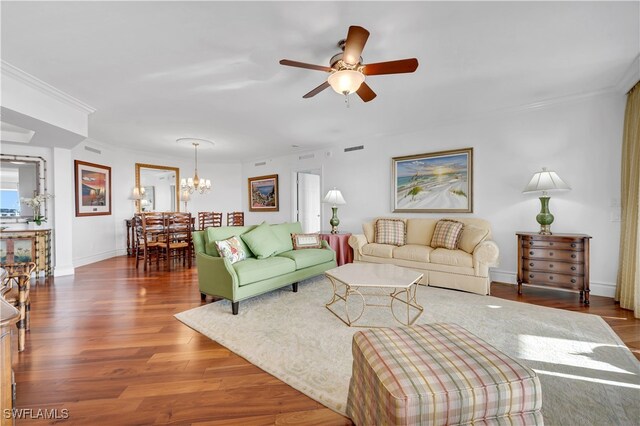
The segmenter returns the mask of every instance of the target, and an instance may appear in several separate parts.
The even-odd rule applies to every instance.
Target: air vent
[[[364,145],[358,145],[360,146],[355,146],[346,148],[345,147],[344,152],[349,152],[353,151],[362,150],[364,149]]]
[[[85,146],[84,149],[91,152],[98,154],[101,154],[101,151],[95,148],[89,147],[90,146]]]
[[[310,159],[315,158],[315,154],[305,154],[307,155],[303,155],[299,156],[299,160]]]
[[[264,161],[260,162],[254,163],[254,166],[262,166],[266,165],[266,161]]]

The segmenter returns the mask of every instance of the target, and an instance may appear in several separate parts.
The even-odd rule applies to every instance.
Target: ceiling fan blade
[[[343,61],[351,65],[356,65],[360,60],[361,54],[368,38],[370,33],[364,28],[357,26],[350,26],[349,29],[344,48]]]
[[[374,99],[377,95],[364,81],[356,92],[361,99],[365,102],[368,102]]]
[[[366,75],[382,75],[386,74],[409,73],[414,72],[418,66],[418,60],[414,57],[409,59],[405,59],[393,61],[376,63],[370,64],[366,64],[362,72]]]
[[[333,71],[330,67],[305,63],[283,59],[278,62],[282,65],[296,67],[314,70],[329,72]]]
[[[316,95],[327,88],[331,86],[330,85],[327,80],[325,82],[303,96],[303,98],[310,98]]]

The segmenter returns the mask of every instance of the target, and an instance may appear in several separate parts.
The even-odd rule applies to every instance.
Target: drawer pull
[[[534,266],[534,263],[530,263],[529,266],[532,267]]]
[[[573,254],[570,256],[575,259],[577,257],[575,256],[577,255]]]
[[[534,275],[532,274],[529,275],[530,278],[534,278]]]
[[[575,248],[576,246],[575,242],[574,244],[573,242],[571,245],[572,248]]]
[[[553,256],[554,254],[554,252],[549,252],[549,256]]]
[[[555,266],[553,264],[549,264],[549,268],[553,268]]]
[[[552,246],[555,244],[552,242],[550,242],[549,245]]]
[[[575,271],[577,268],[574,266],[572,266],[571,269],[573,271]]]
[[[531,240],[529,244],[532,245],[535,243],[532,241]]]
[[[576,279],[571,279],[571,283],[576,283]]]
[[[534,255],[534,252],[532,251],[529,252],[530,255]]]
[[[549,279],[552,280],[553,280],[553,276],[549,276]]]

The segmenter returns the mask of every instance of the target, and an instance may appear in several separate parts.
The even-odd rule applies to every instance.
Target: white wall
[[[126,253],[126,236],[125,219],[131,218],[134,212],[134,202],[128,199],[135,184],[135,163],[142,163],[174,167],[180,168],[180,177],[192,176],[194,169],[193,160],[159,157],[144,153],[105,145],[88,139],[72,150],[72,160],[82,160],[112,167],[112,215],[106,216],[74,217],[73,224],[73,262],[76,267]],[[241,209],[241,164],[221,164],[199,163],[199,175],[212,180],[213,188],[211,192],[205,195],[193,194],[187,210],[196,216],[198,211],[233,211]],[[100,150],[100,154],[86,150],[85,145]],[[184,211],[184,203],[180,202],[180,210]],[[70,167],[74,167],[72,161]]]
[[[246,223],[259,223],[264,220],[273,223],[291,220],[292,170],[318,168],[323,169],[323,194],[334,186],[341,190],[348,204],[339,207],[340,230],[361,233],[361,222],[380,216],[423,217],[440,217],[436,214],[391,214],[391,157],[469,147],[474,147],[474,214],[465,215],[484,218],[492,222],[494,238],[501,250],[501,265],[492,271],[492,278],[497,281],[515,283],[517,231],[536,231],[540,228],[535,219],[540,207],[537,195],[522,194],[522,190],[534,172],[545,166],[556,171],[572,187],[572,191],[551,194],[550,210],[556,217],[551,229],[556,232],[585,233],[592,236],[591,257],[591,287],[593,294],[612,296],[615,288],[619,239],[619,223],[610,221],[620,197],[620,162],[625,96],[621,94],[607,94],[543,107],[506,111],[473,121],[426,127],[423,132],[350,141],[343,146],[316,152],[313,159],[299,160],[297,155],[267,159],[264,166],[254,166],[259,160],[244,163],[242,172],[244,184],[247,177],[278,173],[280,190],[280,211],[273,213],[247,213]],[[364,150],[344,154],[343,147],[365,144]],[[242,203],[246,212],[248,208],[246,184],[242,185]],[[329,206],[323,205],[323,225],[331,218]],[[416,121],[422,119],[417,111]]]

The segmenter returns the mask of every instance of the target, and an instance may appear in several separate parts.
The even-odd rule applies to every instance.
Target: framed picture
[[[274,212],[279,210],[278,179],[278,174],[274,175],[270,175],[248,178],[249,211],[256,212]]]
[[[76,216],[84,216],[107,215],[111,214],[111,167],[75,160],[75,194]]]
[[[472,178],[473,148],[462,149],[399,157],[392,158],[393,178],[393,212],[458,213],[469,213],[473,211],[473,183]]]

